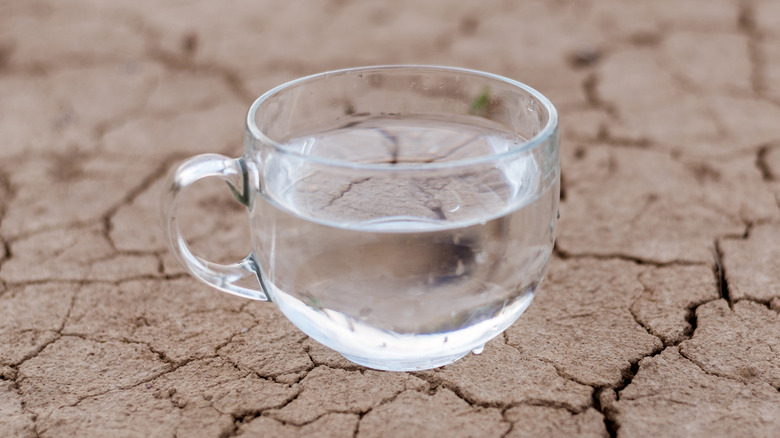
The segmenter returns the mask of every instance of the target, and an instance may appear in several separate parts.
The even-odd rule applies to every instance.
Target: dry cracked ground
[[[364,437],[397,436],[506,437],[530,436],[775,436],[780,428],[780,88],[780,2],[773,0],[533,1],[270,1],[4,0],[0,9],[0,436],[299,436]],[[481,354],[429,372],[387,373],[359,368],[304,336],[270,304],[233,298],[197,283],[184,273],[162,243],[156,210],[165,174],[184,157],[206,151],[238,155],[242,139],[242,119],[253,98],[273,86],[302,75],[340,67],[389,63],[447,64],[486,70],[525,81],[549,96],[561,111],[563,185],[559,239],[548,277],[530,310]],[[221,185],[205,182],[189,201],[186,234],[200,253],[225,261],[245,255],[246,215]]]

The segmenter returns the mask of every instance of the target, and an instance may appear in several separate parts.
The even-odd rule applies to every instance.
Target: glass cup
[[[427,369],[449,364],[471,351],[480,352],[484,344],[510,326],[529,305],[545,273],[555,239],[559,197],[558,124],[556,110],[546,98],[528,86],[500,76],[464,69],[430,66],[379,66],[333,71],[299,79],[273,89],[255,101],[247,114],[244,155],[236,159],[210,153],[190,158],[171,174],[162,206],[165,230],[173,252],[192,275],[218,289],[247,298],[272,301],[301,331],[358,364],[377,369],[402,371]],[[197,180],[213,176],[225,179],[236,199],[248,208],[252,252],[238,264],[225,265],[208,262],[189,251],[177,221],[180,193]]]

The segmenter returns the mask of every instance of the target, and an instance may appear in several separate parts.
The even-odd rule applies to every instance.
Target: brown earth
[[[780,3],[774,0],[538,1],[274,1],[4,0],[0,12],[0,436],[319,436],[342,437],[413,436],[491,437],[548,436],[776,436],[780,427],[780,70]],[[522,318],[481,353],[437,370],[415,373],[385,373],[359,368],[301,334],[270,304],[233,298],[198,283],[185,274],[162,243],[156,210],[165,173],[184,157],[206,151],[237,155],[241,149],[243,116],[252,99],[271,87],[306,74],[349,66],[393,63],[447,64],[489,71],[525,81],[550,97],[561,112],[563,195],[557,252],[537,300]],[[245,255],[246,218],[221,184],[204,182],[188,209],[201,220],[188,224],[187,234],[198,252],[223,261]]]

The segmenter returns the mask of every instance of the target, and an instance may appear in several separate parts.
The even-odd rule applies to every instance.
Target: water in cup
[[[263,301],[270,300],[302,331],[356,363],[381,370],[419,370],[450,364],[470,351],[479,354],[483,345],[513,323],[530,303],[545,272],[554,241],[559,193],[558,119],[554,106],[538,92],[511,79],[472,70],[433,66],[375,66],[327,72],[295,80],[269,91],[255,101],[247,113],[244,152],[238,159],[206,153],[187,160],[172,173],[163,198],[162,211],[167,240],[184,267],[198,279],[228,293]],[[233,193],[249,210],[252,253],[236,264],[211,263],[190,251],[177,220],[182,192],[203,178],[218,177],[227,182]],[[248,280],[258,278],[261,288]]]
[[[431,118],[357,117],[353,120],[308,136],[285,140],[284,149],[262,157],[261,192],[252,205],[254,252],[261,270],[265,289],[289,319],[316,340],[341,352],[349,359],[367,366],[388,369],[383,363],[392,361],[397,369],[426,368],[450,362],[502,332],[525,310],[544,274],[552,248],[558,199],[558,178],[542,174],[539,158],[531,153],[502,160],[485,160],[484,165],[465,172],[457,163],[492,156],[517,148],[525,139],[504,134],[482,118],[436,120]],[[404,360],[424,356],[433,358],[432,362],[405,367]],[[423,163],[426,169],[415,176],[413,168]],[[360,169],[350,168],[350,163],[360,163]],[[394,169],[403,169],[403,178]]]

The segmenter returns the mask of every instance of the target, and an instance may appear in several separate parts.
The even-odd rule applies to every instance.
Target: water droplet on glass
[[[478,355],[482,353],[484,349],[484,344],[481,345],[473,349],[472,352],[473,354]]]
[[[461,206],[459,203],[458,203],[451,207],[449,207],[446,209],[450,212],[454,212],[459,210]]]

